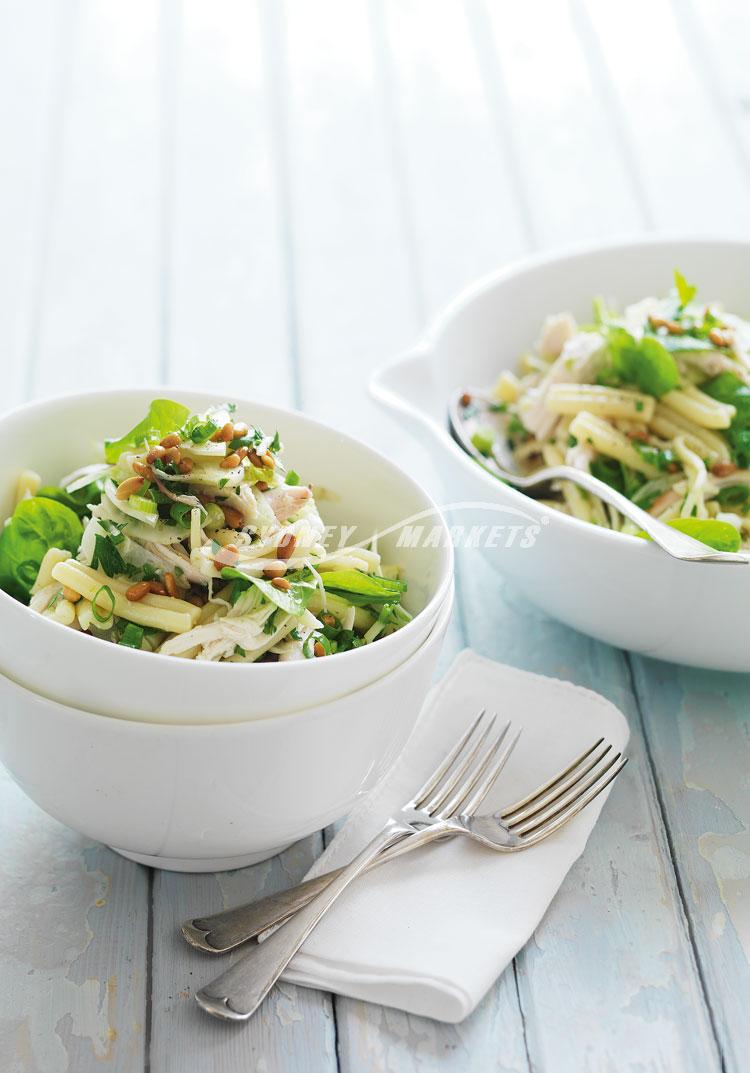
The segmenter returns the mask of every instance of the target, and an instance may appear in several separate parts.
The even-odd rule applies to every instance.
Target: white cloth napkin
[[[312,934],[283,977],[291,981],[450,1022],[465,1018],[532,934],[574,861],[580,856],[608,793],[608,789],[574,820],[537,847],[511,855],[498,855],[463,838],[423,848],[384,865],[355,881]],[[499,665],[466,649],[427,698],[417,726],[391,771],[353,810],[347,822],[311,870],[311,876],[348,862],[377,833],[385,819],[411,796],[483,706],[524,729],[520,741],[482,810],[488,812],[516,801],[558,771],[601,736],[623,751],[630,735],[626,720],[617,708],[598,694],[570,683]]]

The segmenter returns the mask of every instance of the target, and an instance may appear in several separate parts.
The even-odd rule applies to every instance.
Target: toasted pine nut
[[[731,341],[729,335],[725,332],[718,328],[714,328],[709,331],[708,336],[709,340],[714,346],[721,347],[725,347],[729,346]]]
[[[184,598],[189,602],[195,606],[200,607],[204,607],[207,601],[206,598],[197,593],[193,593],[191,592]]]
[[[728,476],[737,471],[738,468],[736,464],[728,461],[716,461],[711,467],[711,473],[720,478]]]
[[[280,540],[276,550],[277,558],[281,560],[288,560],[292,556],[296,546],[296,538],[293,534],[287,533]]]
[[[466,407],[470,405],[472,400],[470,394],[465,393],[461,395],[459,402],[462,407]]]
[[[228,469],[235,468],[240,464],[241,460],[237,453],[234,452],[220,461],[220,468]]]
[[[264,481],[257,481],[255,486],[260,492],[264,492],[268,491],[269,487],[270,487],[268,483]]]
[[[139,581],[130,586],[126,591],[126,598],[131,602],[136,602],[142,600],[151,590],[151,583],[148,581]]]
[[[272,586],[280,590],[285,591],[291,589],[291,584],[286,578],[282,577],[276,577],[271,581]]]
[[[143,486],[144,479],[138,476],[136,477],[128,478],[121,482],[116,491],[116,497],[120,500],[124,500],[128,499],[130,495],[137,494]]]
[[[247,435],[249,431],[249,427],[245,422],[234,423],[233,430],[233,438],[239,438]]]
[[[238,449],[236,453],[239,459],[242,460],[248,455],[248,448],[245,446],[243,446]]]
[[[170,572],[166,572],[164,576],[164,584],[167,594],[171,597],[177,597],[178,594],[178,590],[174,574]]]
[[[163,458],[166,453],[166,448],[161,445],[156,445],[150,449],[146,457],[148,463],[152,463],[157,459]]]
[[[161,446],[167,449],[178,447],[181,442],[181,437],[176,433],[172,433],[163,438],[160,442]]]
[[[270,452],[266,452],[262,457],[262,461],[265,468],[274,469],[275,467],[275,460],[273,456]]]
[[[192,472],[194,465],[193,460],[189,458],[182,458],[177,465],[178,471],[182,474],[186,475]]]
[[[179,464],[181,460],[181,452],[177,446],[173,446],[166,449],[164,457],[164,460],[169,463]]]
[[[164,584],[155,580],[151,580],[149,583],[149,592],[155,595],[163,596],[167,595],[167,590]]]
[[[320,641],[316,641],[313,646],[313,650],[315,657],[320,657],[325,656],[325,649],[323,645]]]
[[[238,548],[232,544],[227,544],[222,547],[214,560],[214,566],[220,573],[223,567],[234,566],[239,558]]]
[[[241,529],[244,522],[244,517],[241,511],[229,506],[221,506],[226,524],[229,528],[236,529]]]
[[[77,603],[81,598],[81,594],[68,586],[63,586],[63,591],[62,589],[64,599],[72,603]]]
[[[677,322],[653,315],[649,315],[649,321],[652,327],[656,329],[661,328],[665,328],[669,334],[676,335],[680,335],[684,334],[684,328]]]
[[[253,449],[248,452],[249,461],[250,459],[251,464],[257,468],[263,468],[263,461],[259,455]]]
[[[631,429],[626,434],[629,439],[647,443],[649,439],[649,435],[646,429]]]
[[[263,570],[264,577],[274,580],[277,579],[281,579],[286,572],[286,567],[279,566],[277,567],[269,567]]]
[[[227,422],[210,437],[213,442],[228,442],[234,438],[234,426],[232,422]]]
[[[133,470],[142,477],[149,479],[152,479],[152,472],[151,467],[140,461],[133,461],[132,466]]]

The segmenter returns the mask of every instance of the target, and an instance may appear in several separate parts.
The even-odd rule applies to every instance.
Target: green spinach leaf
[[[50,548],[55,547],[67,550],[73,555],[77,552],[82,536],[82,525],[76,513],[68,507],[52,499],[43,497],[31,497],[21,501],[16,508],[12,517],[0,533],[0,588],[21,601],[27,602],[44,556]]]

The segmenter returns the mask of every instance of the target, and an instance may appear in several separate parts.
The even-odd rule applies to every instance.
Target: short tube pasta
[[[551,413],[573,415],[584,411],[599,417],[628,419],[647,422],[651,420],[655,407],[654,397],[626,389],[617,389],[604,386],[559,383],[551,385],[545,396],[545,406]]]
[[[700,427],[711,429],[727,429],[736,413],[736,407],[719,402],[703,392],[692,384],[684,384],[681,389],[668,392],[662,396],[661,402],[668,408],[690,420]]]
[[[583,443],[588,443],[598,452],[616,460],[650,478],[656,478],[660,473],[658,467],[646,461],[633,446],[628,438],[603,419],[586,412],[580,412],[570,424],[570,433]]]

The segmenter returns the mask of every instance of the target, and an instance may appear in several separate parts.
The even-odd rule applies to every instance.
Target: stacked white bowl
[[[263,859],[338,818],[384,773],[412,730],[434,672],[453,603],[453,554],[448,531],[436,506],[422,488],[391,461],[356,440],[297,413],[236,399],[239,414],[268,430],[279,429],[287,460],[315,487],[323,520],[332,527],[357,526],[349,541],[356,542],[378,532],[382,560],[401,565],[409,586],[404,602],[415,618],[398,632],[362,648],[325,658],[274,664],[242,665],[182,660],[112,645],[57,624],[0,592],[0,759],[25,792],[50,815],[133,859],[165,868],[195,872],[238,867]],[[17,477],[25,469],[37,470],[48,484],[99,457],[103,438],[136,422],[156,394],[167,394],[197,411],[226,400],[212,395],[150,389],[69,396],[31,404],[0,418],[0,519],[11,515]],[[403,523],[421,526],[429,540],[402,540]]]

